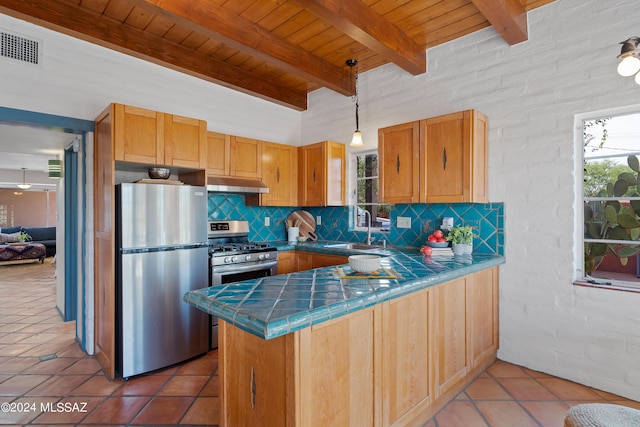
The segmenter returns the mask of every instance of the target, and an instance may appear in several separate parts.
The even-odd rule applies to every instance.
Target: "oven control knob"
[[[265,259],[265,255],[263,254],[259,254],[258,257],[259,260],[263,260]]]
[[[232,262],[236,262],[238,261],[238,257],[237,256],[233,256],[231,259]]]
[[[250,261],[251,259],[251,255],[246,255],[245,257],[245,261]]]
[[[225,262],[223,263],[227,263],[231,262],[231,261],[230,257],[225,257],[223,261]]]
[[[271,254],[267,253],[265,255],[264,253],[264,258],[267,259],[269,259],[271,256]]]

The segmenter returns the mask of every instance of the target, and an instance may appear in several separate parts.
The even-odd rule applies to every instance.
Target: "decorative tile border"
[[[504,203],[473,204],[466,203],[454,204],[403,204],[393,205],[390,212],[391,223],[395,224],[398,216],[406,216],[412,218],[411,229],[401,229],[392,226],[388,233],[374,233],[374,238],[387,240],[390,245],[419,247],[425,243],[427,235],[435,228],[439,228],[441,219],[447,216],[453,217],[455,225],[465,224],[474,227],[478,236],[474,240],[474,253],[504,255]],[[352,231],[353,224],[352,215],[353,207],[314,207],[306,208],[284,207],[264,207],[246,206],[244,194],[210,193],[208,200],[208,216],[210,220],[223,219],[248,220],[250,227],[250,239],[257,241],[279,241],[286,240],[285,222],[288,216],[296,210],[303,209],[311,213],[313,217],[322,216],[322,222],[315,230],[320,240],[353,241],[365,241],[365,233]],[[270,217],[270,226],[264,226],[264,217]]]

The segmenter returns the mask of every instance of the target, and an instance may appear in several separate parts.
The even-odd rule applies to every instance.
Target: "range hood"
[[[210,192],[243,193],[269,193],[269,189],[264,182],[258,179],[227,177],[207,177],[207,190]]]

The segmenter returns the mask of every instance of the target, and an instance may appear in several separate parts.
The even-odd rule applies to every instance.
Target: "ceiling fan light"
[[[21,184],[17,184],[17,187],[21,189],[28,189],[32,187],[32,184],[22,183]]]
[[[356,147],[360,147],[363,146],[363,141],[361,132],[359,130],[355,130],[357,131],[354,131],[352,140],[350,144],[350,146]]]
[[[635,82],[639,85],[640,85],[640,72],[636,74],[635,78]]]
[[[640,60],[634,53],[623,58],[619,64],[617,68],[618,73],[622,76],[631,76],[637,73],[640,69]]]

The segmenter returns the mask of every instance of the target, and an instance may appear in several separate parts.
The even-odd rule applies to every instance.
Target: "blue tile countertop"
[[[188,292],[183,298],[186,302],[243,330],[265,339],[274,338],[335,318],[444,282],[505,263],[504,257],[497,255],[480,255],[456,257],[439,256],[423,257],[416,248],[390,248],[377,250],[361,251],[331,248],[327,246],[334,242],[305,243],[292,245],[283,242],[276,245],[279,250],[299,250],[341,255],[360,253],[376,254],[381,256],[381,267],[390,269],[397,275],[398,279],[340,279],[336,266],[322,268],[214,286]]]

